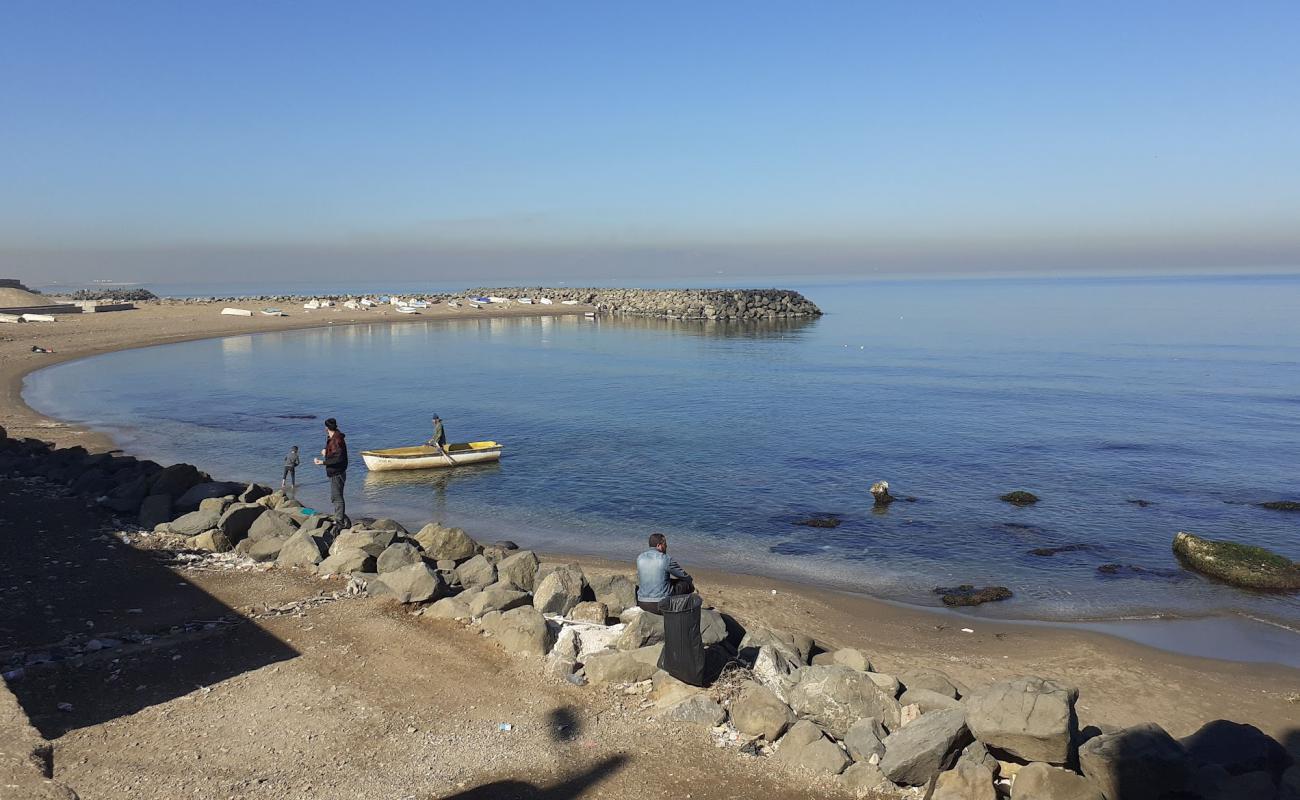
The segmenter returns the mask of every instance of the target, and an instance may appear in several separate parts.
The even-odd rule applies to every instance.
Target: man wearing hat
[[[446,437],[442,421],[439,416],[435,414],[432,418],[433,428],[433,435],[426,443],[427,446],[437,447],[445,456]]]

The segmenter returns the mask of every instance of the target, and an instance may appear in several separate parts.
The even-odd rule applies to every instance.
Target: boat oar
[[[458,465],[454,459],[441,443],[435,442],[435,446],[446,459],[454,466]]]

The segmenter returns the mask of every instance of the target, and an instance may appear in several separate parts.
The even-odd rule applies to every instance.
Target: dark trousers
[[[351,523],[346,514],[346,506],[344,492],[346,473],[342,472],[328,476],[334,513],[334,529],[336,533],[344,528],[351,527]]]
[[[284,469],[284,473],[282,477],[282,485],[285,484],[292,486],[296,486],[296,471],[294,467],[286,467]]]
[[[689,579],[680,580],[673,578],[670,582],[670,595],[686,595],[695,592],[693,581]],[[661,613],[658,601],[638,601],[637,605],[644,610],[650,613],[657,614]]]

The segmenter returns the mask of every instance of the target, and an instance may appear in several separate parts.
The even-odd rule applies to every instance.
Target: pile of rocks
[[[822,312],[815,304],[796,291],[771,289],[678,289],[672,290],[634,289],[560,288],[531,287],[527,288],[472,289],[466,296],[486,296],[546,298],[558,301],[571,301],[594,306],[602,312],[676,319],[748,320],[821,316]]]
[[[905,795],[934,783],[932,800],[1120,800],[1172,798],[1300,800],[1300,770],[1282,745],[1252,726],[1217,719],[1180,742],[1157,725],[1078,728],[1075,687],[1030,675],[973,688],[925,664],[890,675],[876,669],[869,654],[704,608],[701,629],[710,675],[742,673],[747,678],[730,692],[682,684],[659,668],[664,638],[663,618],[636,607],[634,583],[626,573],[594,574],[572,564],[547,562],[507,541],[483,545],[460,529],[430,523],[413,534],[392,519],[363,520],[331,537],[329,517],[310,513],[293,499],[266,487],[217,481],[188,464],[164,466],[123,455],[90,455],[82,448],[53,449],[40,441],[7,439],[0,428],[0,472],[44,476],[117,512],[137,514],[141,524],[190,548],[237,553],[253,561],[347,578],[350,586],[411,606],[421,616],[455,620],[477,627],[511,653],[536,658],[549,674],[579,685],[607,686],[647,695],[647,708],[669,723],[706,726],[790,769],[834,779],[857,794]]]

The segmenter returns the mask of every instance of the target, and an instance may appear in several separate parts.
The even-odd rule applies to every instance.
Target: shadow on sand
[[[630,759],[624,755],[616,755],[604,759],[589,769],[550,786],[542,787],[522,781],[510,780],[497,781],[444,797],[440,800],[567,800],[591,796],[588,791],[623,767]]]

